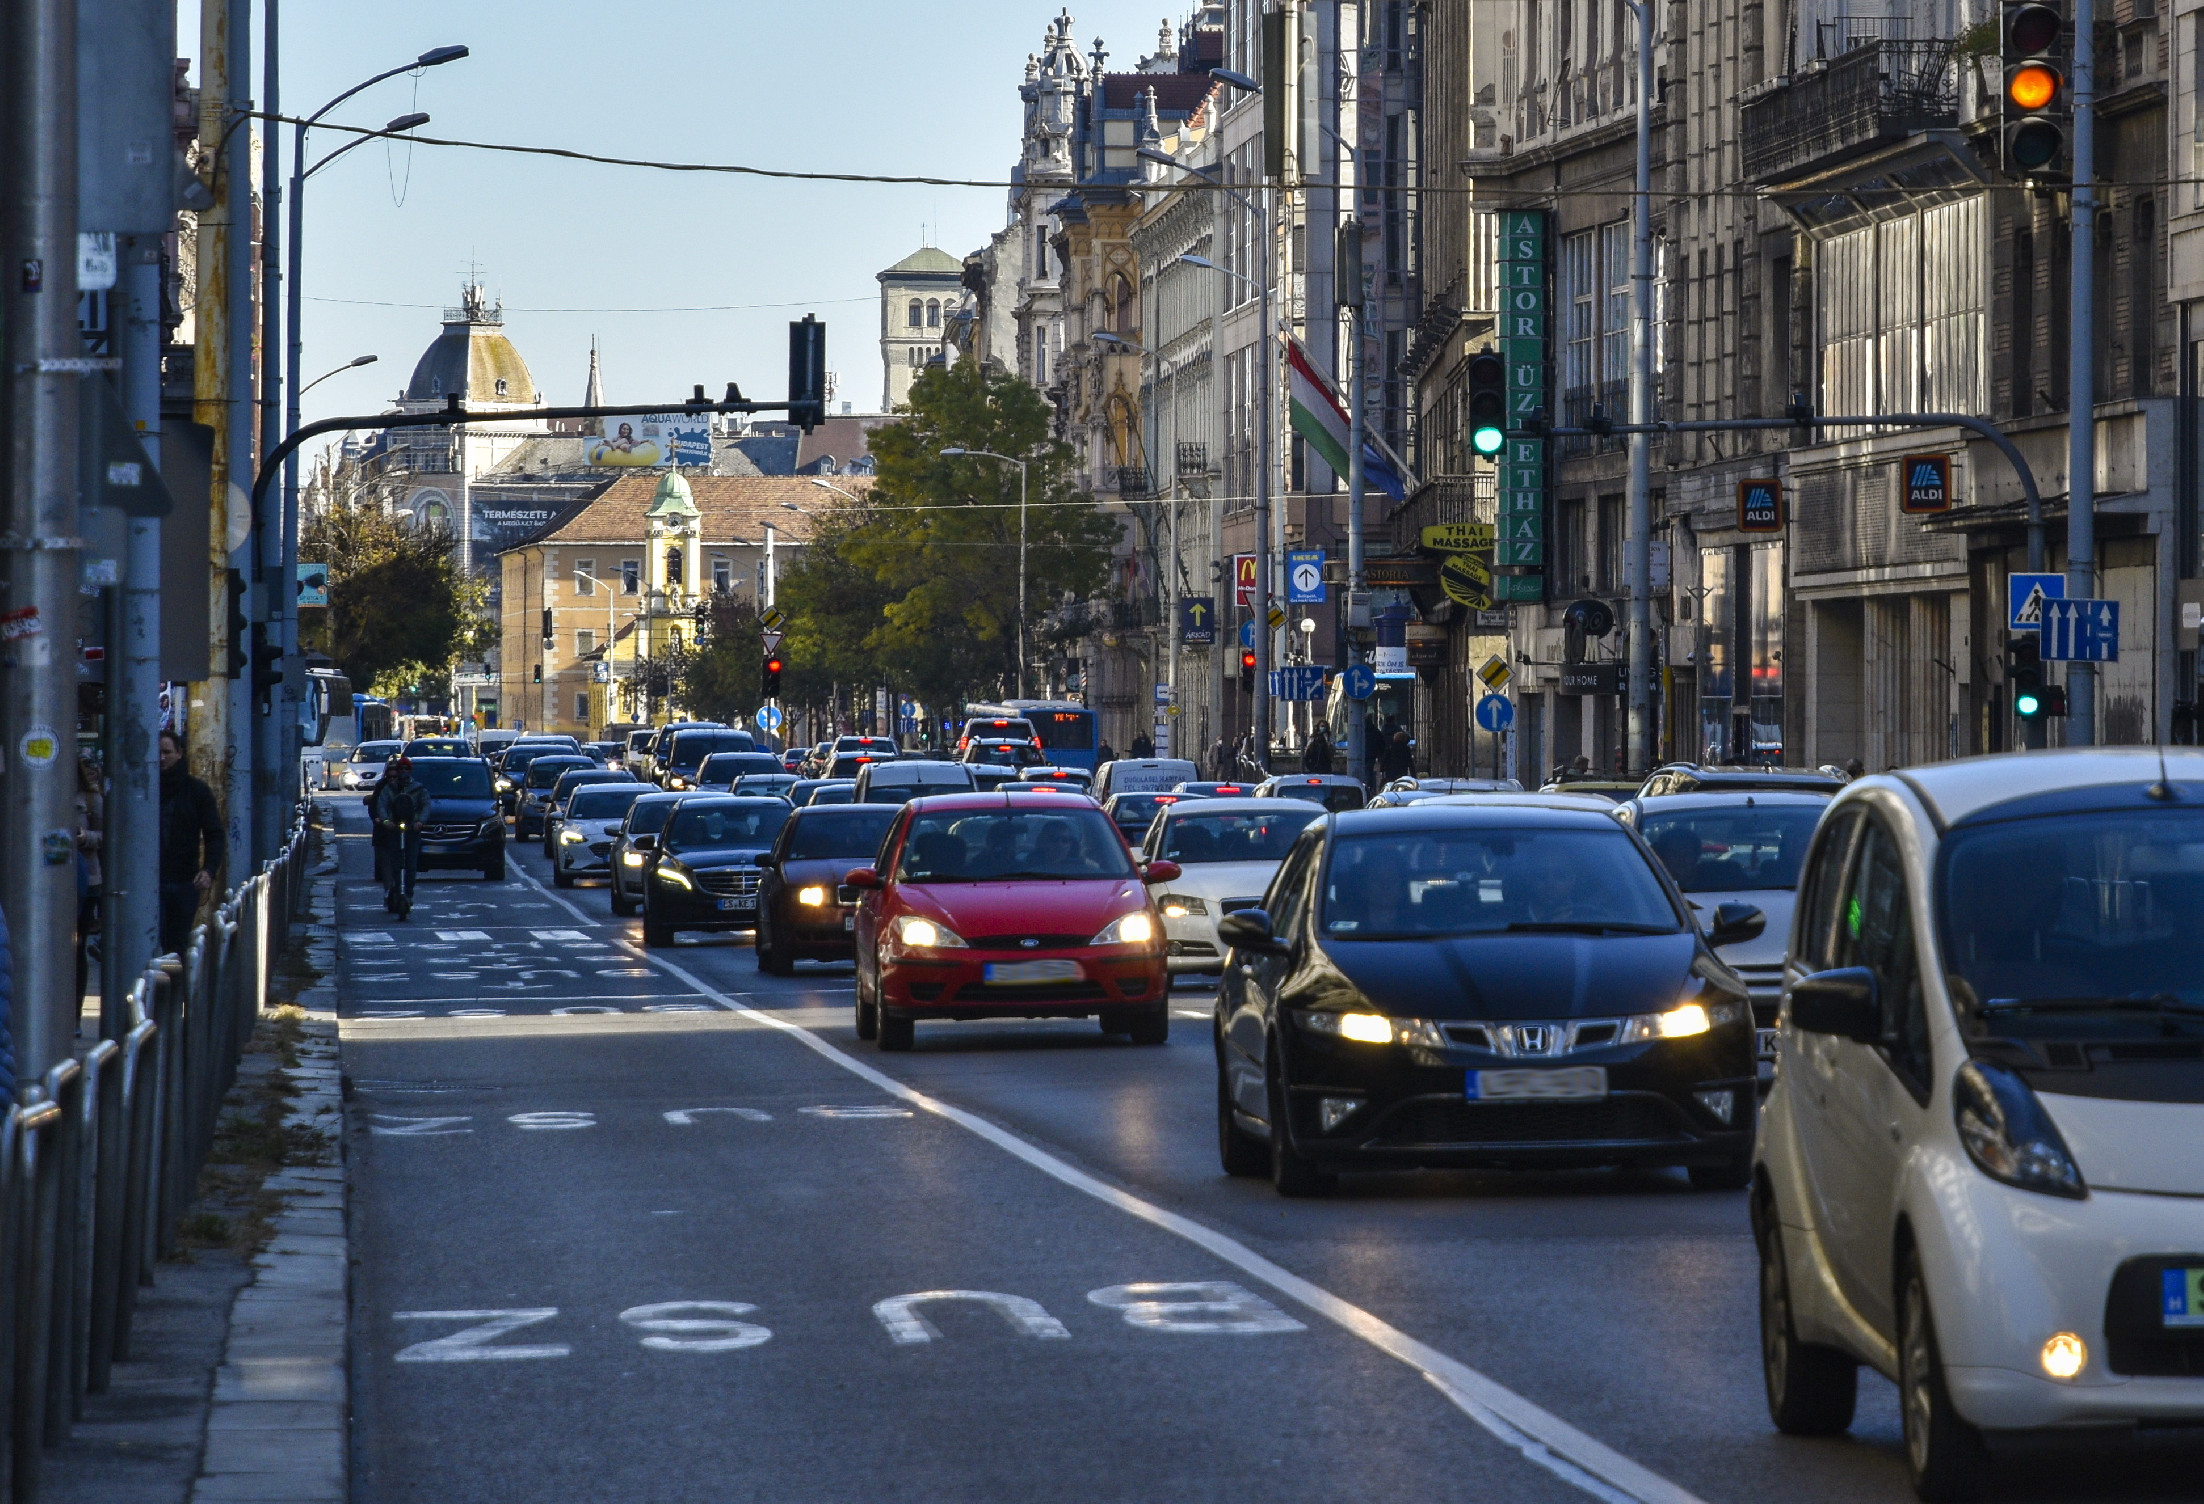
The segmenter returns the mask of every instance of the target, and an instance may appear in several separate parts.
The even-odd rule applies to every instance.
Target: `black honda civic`
[[[1231,947],[1216,1008],[1219,1151],[1228,1174],[1268,1176],[1288,1196],[1323,1192],[1343,1169],[1683,1165],[1699,1187],[1741,1187],[1750,1175],[1755,1106],[1754,1034],[1745,985],[1712,948],[1753,937],[1765,922],[1751,905],[1723,905],[1703,935],[1670,879],[1633,832],[1580,802],[1527,795],[1332,814],[1309,825],[1281,864],[1261,907],[1221,920],[1218,933]]]
[[[642,881],[643,944],[647,947],[671,946],[679,930],[748,930],[756,928],[761,874],[757,858],[771,849],[780,830],[794,810],[782,798],[708,795],[683,798],[674,808],[654,848],[647,854]]]

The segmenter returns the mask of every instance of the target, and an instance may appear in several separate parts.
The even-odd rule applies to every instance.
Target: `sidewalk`
[[[41,1504],[195,1504],[199,1501],[262,1501],[266,1504],[341,1504],[347,1497],[347,1326],[348,1254],[334,973],[334,843],[311,879],[313,922],[299,926],[306,964],[322,981],[296,994],[297,1009],[264,1016],[224,1108],[216,1159],[202,1180],[202,1198],[183,1219],[189,1260],[163,1261],[140,1296],[130,1359],[116,1364],[108,1392],[89,1397],[69,1444],[46,1455]]]

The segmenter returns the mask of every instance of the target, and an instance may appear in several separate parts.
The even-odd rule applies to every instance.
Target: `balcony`
[[[1764,184],[1784,182],[1824,170],[1922,131],[1955,128],[1958,122],[1958,78],[1954,60],[1957,43],[1949,39],[1907,40],[1868,38],[1823,67],[1782,80],[1741,107],[1743,170],[1748,181]]]

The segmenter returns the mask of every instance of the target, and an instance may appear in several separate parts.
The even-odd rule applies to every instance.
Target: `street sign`
[[[1214,644],[1216,640],[1216,607],[1212,596],[1180,597],[1178,601],[1179,633],[1182,645],[1196,646]]]
[[[1237,554],[1233,556],[1236,604],[1243,608],[1252,608],[1257,584],[1255,554]]]
[[[1450,553],[1442,562],[1438,571],[1439,582],[1448,599],[1473,610],[1485,610],[1492,606],[1492,575],[1487,556],[1471,552]]]
[[[1495,655],[1488,658],[1477,670],[1477,677],[1492,691],[1497,692],[1505,688],[1512,678],[1512,672],[1504,659]]]
[[[1241,623],[1239,630],[1239,637],[1240,645],[1244,648],[1253,648],[1255,644],[1255,623],[1250,621]]]
[[[1282,607],[1273,602],[1269,608],[1268,625],[1274,630],[1282,626],[1286,619],[1286,614]]]
[[[1272,698],[1282,701],[1313,701],[1321,698],[1325,668],[1320,665],[1296,665],[1272,670],[1269,677],[1269,685]]]
[[[782,723],[784,713],[776,706],[768,705],[759,709],[755,716],[755,722],[762,729],[769,731],[777,730]]]
[[[1624,664],[1619,660],[1563,665],[1560,671],[1558,690],[1563,695],[1615,695],[1625,692]]]
[[[1773,479],[1747,479],[1738,482],[1738,529],[1743,532],[1778,533],[1784,531],[1785,519],[1781,481]]]
[[[1293,604],[1322,603],[1327,599],[1323,572],[1324,556],[1323,550],[1295,550],[1287,552],[1287,601]]]
[[[2009,576],[2009,630],[2016,631],[2038,630],[2042,625],[2044,602],[2051,600],[2064,599],[2066,591],[2065,575],[2056,573],[2016,573]]]
[[[1487,732],[1498,733],[1506,730],[1512,725],[1515,715],[1512,701],[1503,695],[1488,694],[1480,698],[1475,708],[1475,719],[1479,727]]]
[[[1154,703],[1158,706],[1168,706],[1175,703],[1175,689],[1167,683],[1162,683],[1154,685]]]
[[[2119,603],[2113,600],[2051,598],[2043,603],[2041,631],[2043,661],[2113,662],[2119,658]]]
[[[612,682],[611,662],[604,660],[599,660],[591,664],[592,676],[592,682],[601,683],[608,683]]]
[[[329,603],[328,592],[328,564],[321,562],[299,561],[296,566],[295,603],[298,607],[327,607]]]
[[[1900,509],[1906,514],[1936,514],[1948,511],[1951,506],[1951,461],[1948,455],[1916,455],[1903,458],[1901,462],[1904,486]]]
[[[1496,527],[1493,523],[1473,522],[1455,522],[1426,526],[1421,530],[1420,541],[1423,549],[1439,552],[1460,553],[1492,549],[1496,539]]]
[[[784,634],[778,631],[768,631],[762,633],[762,644],[764,653],[769,655],[777,652],[783,640]]]
[[[1347,668],[1342,675],[1343,691],[1350,700],[1367,700],[1374,691],[1376,677],[1374,669],[1368,664],[1354,664]]]
[[[785,615],[773,607],[768,607],[760,619],[762,628],[767,631],[778,631],[785,623]]]

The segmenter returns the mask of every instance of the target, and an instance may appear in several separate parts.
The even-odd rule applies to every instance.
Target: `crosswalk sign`
[[[2009,576],[2009,631],[2038,631],[2043,627],[2044,601],[2065,599],[2067,581],[2062,573],[2016,573]]]

